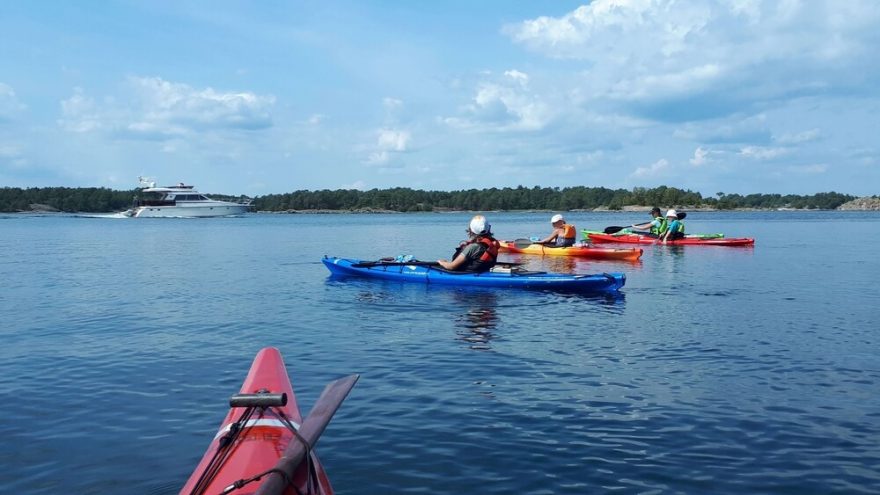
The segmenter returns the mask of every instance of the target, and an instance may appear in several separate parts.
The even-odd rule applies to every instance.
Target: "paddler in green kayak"
[[[683,222],[679,219],[678,214],[674,209],[668,210],[666,215],[667,229],[659,238],[665,245],[667,241],[684,238],[685,236],[685,230]]]
[[[634,229],[632,233],[652,237],[658,237],[666,232],[667,224],[667,220],[662,216],[660,208],[656,207],[653,207],[650,212],[652,219],[650,222],[639,224],[634,224],[630,227]]]
[[[476,215],[469,222],[467,232],[469,240],[461,243],[454,253],[452,261],[441,259],[437,260],[438,264],[446,270],[469,272],[486,272],[496,264],[499,247],[499,242],[492,236],[491,226],[485,217],[481,215]]]

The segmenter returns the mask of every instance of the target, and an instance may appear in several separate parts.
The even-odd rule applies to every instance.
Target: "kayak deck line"
[[[260,418],[256,419],[251,419],[241,425],[242,430],[259,427],[272,428],[288,428],[288,425],[280,419],[275,419]],[[227,424],[218,431],[214,438],[217,438],[229,432],[232,428],[232,424]],[[290,423],[296,430],[300,429],[301,425],[294,421],[290,421]]]

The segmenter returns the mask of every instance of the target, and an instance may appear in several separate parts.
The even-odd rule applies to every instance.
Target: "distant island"
[[[754,194],[743,195],[719,192],[713,197],[703,197],[700,193],[663,186],[652,188],[614,189],[580,186],[561,188],[519,186],[513,187],[448,191],[428,191],[405,188],[375,189],[365,191],[350,189],[309,191],[301,190],[283,194],[271,194],[254,198],[253,204],[255,211],[284,213],[307,212],[418,212],[551,210],[555,211],[636,210],[653,206],[711,210],[756,209],[800,209],[880,210],[880,197],[860,197],[834,192],[827,192],[810,195]],[[106,188],[78,188],[60,187],[26,188],[2,187],[0,191],[0,212],[86,212],[93,213],[122,211],[128,208],[140,190],[113,190]],[[245,197],[217,194],[208,194],[215,199],[235,200]]]

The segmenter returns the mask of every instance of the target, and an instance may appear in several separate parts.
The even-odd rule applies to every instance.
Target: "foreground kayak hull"
[[[668,241],[667,244],[674,245],[695,245],[718,246],[752,246],[755,242],[753,238],[687,238]],[[597,243],[617,243],[640,244],[650,244],[661,243],[658,239],[653,237],[634,234],[616,235],[600,233],[588,233],[590,241]]]
[[[252,394],[263,390],[273,393],[287,393],[287,405],[257,411],[246,423],[228,453],[228,457],[219,467],[213,479],[196,489],[200,479],[210,464],[221,443],[221,438],[229,431],[230,425],[239,420],[242,415],[243,408],[231,408],[201,461],[179,494],[188,495],[195,493],[218,494],[237,481],[255,476],[273,468],[294,438],[293,433],[275,411],[281,412],[297,429],[302,423],[302,418],[296,402],[291,383],[279,351],[268,346],[258,353],[240,390],[241,394]],[[301,493],[328,495],[333,493],[329,480],[316,455],[310,452],[311,459],[314,471],[311,475],[311,491],[307,490],[309,474],[307,462],[303,462],[295,472],[293,483]],[[232,494],[252,494],[266,481],[266,476],[262,480],[249,483]],[[297,493],[289,486],[285,494]]]
[[[366,266],[362,267],[355,266],[366,262],[359,260],[334,257],[326,257],[321,260],[332,274],[338,276],[349,276],[428,284],[480,287],[538,289],[574,292],[606,292],[619,290],[625,283],[625,275],[621,273],[612,273],[589,275],[578,275],[522,271],[473,273],[451,272],[434,267],[402,264]]]
[[[546,246],[542,244],[532,244],[524,248],[517,248],[514,241],[500,241],[500,251],[505,252],[523,254],[529,254],[551,256],[567,256],[597,259],[603,259],[633,261],[637,260],[643,255],[643,250],[639,248],[608,248],[589,246],[576,246],[564,247]]]

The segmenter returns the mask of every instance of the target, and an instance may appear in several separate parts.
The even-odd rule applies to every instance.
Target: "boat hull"
[[[541,255],[548,256],[568,256],[598,259],[604,259],[634,261],[638,260],[642,255],[644,251],[640,248],[609,248],[589,246],[577,246],[563,247],[547,246],[540,244],[532,244],[524,248],[517,248],[514,241],[500,241],[500,251],[512,253]]]
[[[359,267],[354,266],[366,262],[359,260],[334,257],[325,257],[322,261],[334,276],[348,276],[416,283],[443,285],[500,288],[515,288],[577,292],[603,292],[618,291],[625,283],[625,275],[621,273],[612,273],[581,275],[521,271],[472,273],[460,272],[450,272],[436,267],[400,264]]]
[[[220,467],[215,477],[198,493],[217,494],[236,481],[249,478],[273,468],[294,438],[293,433],[272,410],[277,408],[298,428],[303,421],[279,350],[267,346],[258,353],[239,393],[250,394],[263,390],[273,393],[287,393],[287,405],[266,409],[257,409],[253,416],[249,419],[229,450],[229,455]],[[218,449],[220,441],[231,425],[241,417],[244,408],[231,408],[199,464],[179,494],[190,495]],[[315,492],[305,492],[308,475],[308,463],[303,462],[296,471],[293,481],[302,493],[332,494],[333,491],[328,478],[316,455],[311,452],[314,469],[313,479],[319,490]],[[262,480],[247,484],[243,489],[232,493],[252,494],[265,480],[265,476]],[[290,488],[287,493],[295,493]]]
[[[204,205],[170,206],[141,206],[131,210],[129,216],[137,218],[200,218],[244,215],[248,210],[250,205],[238,204],[206,204]]]
[[[754,246],[754,238],[687,238],[671,240],[666,243],[670,245],[694,245],[717,246]],[[639,244],[649,244],[662,243],[657,238],[633,234],[618,235],[599,233],[589,233],[589,240],[595,243],[616,243]]]

